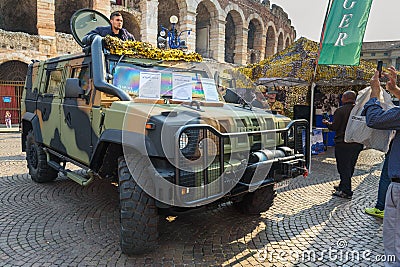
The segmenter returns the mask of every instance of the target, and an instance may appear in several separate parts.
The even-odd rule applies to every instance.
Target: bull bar
[[[199,124],[190,124],[180,127],[175,136],[175,184],[185,188],[197,187],[195,202],[220,198],[227,194],[231,196],[254,190],[259,187],[265,186],[304,174],[309,165],[310,160],[309,156],[310,142],[308,121],[303,119],[291,121],[284,129],[261,130],[246,132],[224,133],[209,125]],[[255,152],[265,154],[265,158],[257,162],[249,162],[249,158],[237,159],[228,158],[239,151],[233,151],[232,146],[241,146],[236,140],[247,140],[247,145],[251,144],[251,140],[260,139],[260,136],[272,135],[281,141],[275,149],[269,150],[262,149]],[[187,142],[186,148],[182,142],[182,135]],[[287,154],[290,147],[292,153]],[[246,155],[251,155],[251,151]],[[214,186],[204,186],[210,184]]]

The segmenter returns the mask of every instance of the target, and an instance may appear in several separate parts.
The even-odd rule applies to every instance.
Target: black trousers
[[[353,143],[337,143],[335,146],[335,156],[337,164],[337,168],[340,178],[339,190],[349,195],[353,194],[351,187],[351,178],[353,175],[356,163],[359,155],[363,148],[363,144]]]

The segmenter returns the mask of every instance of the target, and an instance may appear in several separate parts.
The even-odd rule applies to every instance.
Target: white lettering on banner
[[[340,24],[339,27],[340,28],[347,28],[349,26],[350,22],[350,20],[353,16],[353,14],[344,14]]]
[[[339,29],[348,28],[350,24],[352,17],[353,19],[353,14],[344,14],[340,23],[338,27]],[[345,41],[348,37],[348,34],[346,33],[341,32],[338,37],[336,41],[334,46],[340,46],[344,47],[345,46],[344,39]],[[344,0],[343,4],[343,8],[347,10],[353,9],[357,1],[352,1],[350,5],[348,4],[349,0]]]
[[[343,41],[348,38],[348,34],[346,33],[339,33],[338,39],[337,40],[334,46],[345,46],[344,42]]]
[[[351,7],[347,7],[347,4],[348,0],[345,0],[343,4],[343,8],[346,9],[352,9],[356,3],[358,1],[353,1],[350,6]]]

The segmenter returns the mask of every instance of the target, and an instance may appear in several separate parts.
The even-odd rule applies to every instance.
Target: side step
[[[64,169],[59,163],[49,160],[51,161],[48,161],[49,166],[58,171],[61,172],[69,178],[82,186],[86,186],[93,182],[95,176],[91,170],[88,170],[87,173],[89,177],[89,179],[72,171],[68,169]]]
[[[44,148],[45,153],[46,151],[47,157],[47,162],[49,166],[58,171],[63,173],[66,176],[77,183],[82,186],[86,186],[90,184],[95,180],[96,174],[90,169],[83,165],[78,163],[78,165],[75,161],[71,160],[70,160],[66,157],[50,149],[46,148]],[[68,169],[65,169],[65,163],[64,166],[63,166],[56,162],[50,159],[50,154],[52,154],[58,157],[62,160],[70,162],[86,170],[87,171],[87,175],[86,177],[82,175],[76,173]]]

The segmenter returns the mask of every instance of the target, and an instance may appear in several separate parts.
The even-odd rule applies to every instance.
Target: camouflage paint
[[[43,144],[75,160],[88,166],[94,165],[91,161],[100,140],[105,139],[109,142],[121,142],[123,133],[134,133],[132,142],[134,146],[138,145],[138,139],[143,139],[143,143],[152,145],[150,156],[162,157],[176,149],[175,135],[179,128],[189,122],[192,123],[209,125],[221,132],[226,133],[257,131],[279,128],[284,128],[290,122],[289,118],[272,114],[259,109],[250,110],[230,104],[222,104],[215,106],[201,106],[201,111],[194,110],[179,104],[164,104],[142,103],[136,99],[129,101],[121,101],[116,97],[96,90],[93,81],[93,72],[90,76],[89,89],[85,92],[86,98],[64,98],[67,88],[65,88],[66,78],[73,78],[73,69],[85,65],[91,67],[91,55],[79,54],[50,59],[44,62],[34,63],[31,75],[31,88],[27,88],[24,92],[23,112],[29,112],[36,115],[40,124],[40,130]],[[272,148],[283,142],[280,134],[272,133],[260,136],[260,141],[250,137],[248,143],[252,147],[258,144],[260,148]],[[46,92],[48,84],[48,76],[50,70],[62,70],[62,76],[57,93],[51,95]],[[224,146],[225,153],[249,152],[249,146],[240,142],[234,137]],[[153,120],[161,122],[161,126],[153,130],[146,130],[146,123]],[[176,112],[176,116],[167,119],[163,118],[163,112]],[[140,150],[146,155],[150,151]],[[103,133],[107,133],[107,138],[102,137]],[[163,131],[168,134],[163,136]]]

